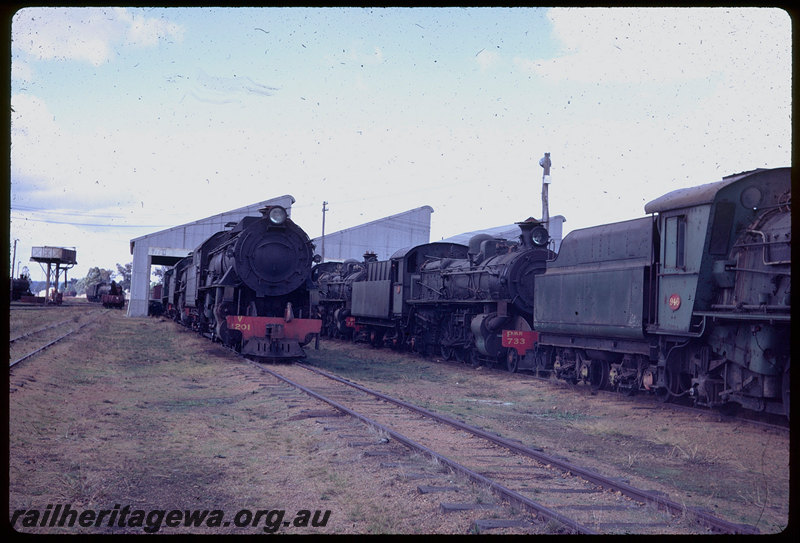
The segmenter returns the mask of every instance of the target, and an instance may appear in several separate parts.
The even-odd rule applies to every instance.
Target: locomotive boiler
[[[369,252],[364,255],[364,262],[359,262],[354,259],[348,259],[343,262],[328,262],[317,264],[312,271],[312,277],[315,287],[311,292],[311,305],[317,309],[317,315],[322,321],[322,327],[321,336],[326,337],[348,339],[352,338],[353,328],[347,325],[347,318],[351,315],[353,283],[362,280],[366,277],[366,269],[367,263],[377,261],[377,256],[373,253]]]
[[[270,206],[261,210],[262,217],[245,217],[229,229],[215,233],[197,247],[176,269],[175,293],[179,313],[183,322],[199,332],[236,349],[245,355],[264,360],[297,358],[305,356],[302,347],[316,337],[320,330],[320,321],[311,317],[309,291],[311,284],[310,273],[314,258],[313,245],[306,233],[289,218],[286,210],[280,206]]]
[[[544,272],[547,260],[555,256],[547,249],[548,234],[541,222],[531,218],[518,224],[521,231],[518,242],[496,239],[482,233],[470,239],[467,258],[430,260],[420,267],[419,277],[408,301],[415,309],[417,327],[414,333],[416,341],[438,345],[443,357],[469,361],[472,365],[504,363],[510,371],[516,371],[520,360],[518,356],[509,355],[508,343],[503,340],[503,330],[530,331],[534,300],[535,277]]]

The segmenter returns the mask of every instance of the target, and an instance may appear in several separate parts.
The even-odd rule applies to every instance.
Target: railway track
[[[503,438],[361,386],[325,372],[299,364],[291,366],[266,366],[254,363],[261,370],[350,416],[355,417],[408,447],[432,458],[474,481],[487,486],[497,495],[519,509],[533,516],[529,521],[541,520],[561,526],[556,531],[592,534],[654,534],[759,533],[756,528],[727,521],[702,511],[691,508],[660,495],[602,475],[546,453]]]
[[[83,328],[95,322],[97,318],[111,310],[97,310],[90,307],[90,311],[74,314],[69,318],[34,328],[25,332],[13,331],[14,337],[9,339],[9,369],[42,352],[51,346],[74,334]],[[50,308],[40,310],[54,313],[58,309]],[[63,332],[63,328],[68,328],[67,332]]]
[[[741,422],[755,426],[782,432],[790,432],[790,425],[788,419],[780,415],[754,412],[743,409],[733,409],[728,412],[723,410],[696,406],[685,400],[673,398],[667,401],[645,394],[628,394],[614,390],[594,389],[584,384],[574,384],[548,376],[543,376],[528,372],[519,372],[511,373],[497,366],[483,366],[484,371],[492,372],[496,374],[499,380],[506,379],[528,379],[567,389],[577,394],[612,397],[643,405],[647,408],[658,409],[664,409],[687,412],[719,421]],[[452,360],[435,359],[438,364],[459,368],[465,367],[465,363]],[[334,341],[346,343],[342,340],[333,340],[327,337],[325,341]],[[353,344],[356,349],[364,346]]]

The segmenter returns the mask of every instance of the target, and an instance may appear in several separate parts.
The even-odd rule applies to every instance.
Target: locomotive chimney
[[[526,249],[533,248],[534,246],[532,233],[534,228],[540,223],[536,222],[533,222],[532,218],[525,221],[517,223],[521,231],[520,236],[520,240],[523,248]]]

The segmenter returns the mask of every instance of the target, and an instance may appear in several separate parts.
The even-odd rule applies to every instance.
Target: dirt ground
[[[513,517],[508,509],[441,513],[441,501],[492,503],[497,500],[487,491],[459,480],[426,459],[411,456],[405,449],[309,400],[285,386],[265,381],[256,368],[202,338],[164,319],[132,319],[114,311],[107,322],[88,327],[79,337],[56,345],[12,371],[9,386],[9,516],[16,530],[37,533],[265,533],[363,534],[467,533],[475,519]],[[721,422],[713,417],[661,412],[617,397],[591,395],[516,375],[452,365],[370,348],[323,342],[320,351],[309,350],[308,363],[343,373],[360,382],[585,465],[740,522],[757,525],[763,533],[778,533],[787,526],[789,506],[789,434],[738,423]],[[169,511],[210,511],[202,526],[169,525]],[[78,514],[88,511],[104,517],[62,526],[52,520],[68,506]],[[457,496],[419,493],[421,473],[426,484],[455,485],[461,489]],[[509,533],[543,530],[539,527],[498,531]]]

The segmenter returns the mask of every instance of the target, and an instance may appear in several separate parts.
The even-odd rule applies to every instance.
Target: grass
[[[44,359],[46,371],[10,397],[9,440],[12,452],[9,464],[9,496],[13,508],[67,500],[107,507],[110,500],[156,505],[173,503],[186,507],[199,503],[233,509],[245,503],[252,507],[304,505],[334,509],[329,531],[412,532],[432,515],[417,517],[418,523],[400,520],[413,493],[409,490],[393,508],[371,507],[381,494],[368,495],[366,485],[383,474],[353,473],[347,455],[358,452],[335,446],[335,437],[310,420],[288,421],[286,403],[244,377],[238,361],[206,340],[169,322],[147,319],[128,319],[117,314],[95,330],[95,336],[53,347]],[[744,522],[757,522],[762,514],[764,531],[775,531],[787,514],[788,479],[780,438],[762,437],[763,443],[757,454],[729,455],[729,448],[754,437],[737,426],[727,447],[716,444],[722,426],[691,424],[682,428],[660,416],[652,420],[623,408],[608,416],[609,405],[600,414],[583,398],[502,373],[478,370],[365,347],[353,353],[324,345],[318,352],[310,348],[308,363],[492,431],[550,451],[574,451],[569,456],[653,485],[669,492],[692,495],[692,505],[715,507]],[[394,491],[385,482],[378,492]],[[96,341],[105,332],[107,343]],[[752,459],[763,454],[760,464]]]

